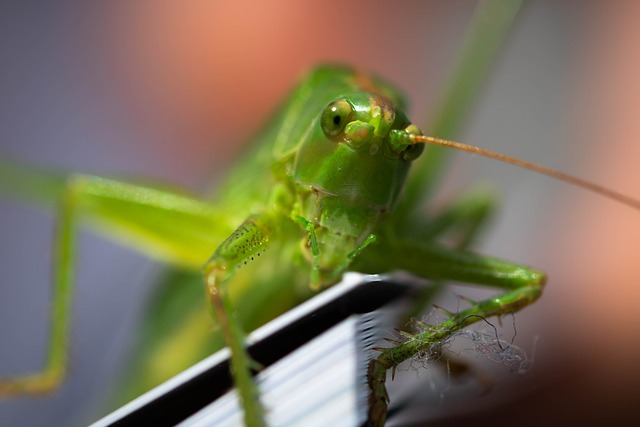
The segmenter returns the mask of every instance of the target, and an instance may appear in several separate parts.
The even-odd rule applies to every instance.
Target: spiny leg
[[[386,418],[388,399],[385,384],[386,371],[423,351],[436,348],[463,328],[484,319],[516,312],[537,300],[541,294],[546,280],[546,274],[538,270],[505,261],[447,248],[437,244],[400,241],[377,247],[372,251],[367,252],[367,261],[384,271],[392,268],[403,269],[419,276],[436,280],[451,280],[495,287],[504,290],[503,294],[473,303],[469,308],[457,313],[449,313],[449,318],[438,324],[429,326],[423,331],[407,338],[395,347],[385,349],[370,363],[369,370],[370,399],[369,414],[371,425],[383,425]]]
[[[249,218],[235,230],[218,248],[205,266],[204,271],[206,289],[213,313],[219,324],[225,340],[231,351],[231,372],[242,403],[246,425],[251,427],[265,425],[265,412],[259,398],[259,391],[252,375],[253,363],[244,345],[244,335],[238,322],[233,314],[234,310],[229,299],[229,291],[227,283],[237,268],[258,256],[266,247],[274,228],[272,218],[266,216]]]
[[[70,330],[70,318],[74,280],[73,273],[75,261],[76,229],[80,214],[99,221],[101,225],[128,230],[130,243],[139,248],[154,248],[159,245],[163,246],[163,259],[172,259],[177,263],[190,265],[190,259],[182,257],[187,248],[210,248],[215,245],[207,240],[215,231],[211,224],[227,222],[221,216],[214,213],[210,205],[188,197],[116,181],[90,176],[75,176],[69,179],[62,196],[55,240],[51,323],[47,358],[42,370],[33,374],[0,380],[0,395],[16,396],[47,393],[58,387],[66,375]],[[114,232],[107,235],[113,237]]]

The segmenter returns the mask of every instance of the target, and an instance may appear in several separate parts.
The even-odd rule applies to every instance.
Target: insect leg
[[[73,230],[76,222],[76,202],[73,192],[68,192],[63,199],[58,223],[55,250],[55,261],[54,282],[49,349],[44,368],[40,371],[32,374],[0,380],[0,395],[43,394],[54,390],[65,377],[67,361],[72,287],[73,283],[73,273],[75,238]]]
[[[311,272],[310,287],[315,290],[320,289],[320,278],[319,257],[320,253],[315,232],[314,224],[303,217],[298,215],[296,215],[292,218],[301,225],[309,234],[309,241],[312,257],[312,267]]]
[[[191,255],[187,256],[187,248],[200,248],[200,260],[207,258],[202,253],[202,248],[210,250],[216,245],[210,239],[214,229],[212,225],[219,220],[221,225],[225,223],[222,217],[213,213],[210,205],[179,195],[116,181],[89,176],[73,176],[63,190],[54,248],[55,254],[51,321],[48,354],[44,368],[39,372],[0,381],[0,395],[13,395],[46,393],[56,388],[64,378],[67,368],[70,319],[74,279],[73,272],[75,260],[76,229],[80,214],[98,222],[103,228],[109,230],[108,236],[117,239],[120,231],[127,229],[129,238],[128,242],[138,248],[158,251],[160,247],[162,257],[180,264],[192,265]]]
[[[241,399],[244,411],[245,423],[249,426],[258,426],[265,425],[265,413],[259,398],[259,392],[251,373],[253,363],[244,346],[244,335],[238,322],[233,314],[234,310],[230,302],[227,282],[237,268],[251,260],[265,250],[273,229],[272,219],[267,216],[257,216],[248,219],[235,230],[218,248],[204,267],[204,276],[206,289],[213,313],[219,324],[225,340],[231,351],[231,369],[233,378]]]
[[[337,280],[339,275],[346,270],[355,258],[368,246],[378,240],[374,234],[370,234],[357,248],[348,254],[346,258],[332,273],[330,277],[332,281]]]
[[[461,194],[434,216],[426,221],[416,224],[416,221],[409,222],[404,231],[407,236],[419,236],[420,239],[431,240],[444,239],[453,240],[454,247],[458,249],[467,249],[481,233],[493,214],[496,206],[496,196],[484,186],[477,186]],[[403,323],[423,312],[425,307],[429,305],[434,297],[441,289],[445,282],[440,281],[427,288],[416,300]]]
[[[382,351],[371,363],[369,369],[370,393],[370,417],[375,426],[384,421],[388,399],[384,383],[387,370],[395,368],[399,364],[421,352],[438,346],[463,328],[486,318],[516,312],[537,300],[540,296],[547,277],[544,272],[498,259],[452,249],[433,243],[406,241],[396,241],[374,247],[375,249],[366,253],[369,262],[385,271],[392,269],[404,269],[422,277],[438,280],[450,280],[490,286],[502,289],[504,293],[472,304],[469,308],[456,313],[450,313],[448,319],[412,336],[396,346]]]
[[[418,234],[421,238],[436,239],[442,238],[453,239],[455,247],[459,249],[465,249],[472,245],[491,218],[497,202],[495,193],[482,184],[471,188],[459,195],[432,218],[420,225]],[[436,359],[438,363],[445,365],[448,372],[455,377],[470,375],[488,391],[493,384],[489,377],[464,359],[441,351],[441,356]],[[427,307],[432,303],[435,295],[447,284],[443,281],[438,281],[429,286],[417,297],[410,310],[400,324],[406,324],[426,311]]]

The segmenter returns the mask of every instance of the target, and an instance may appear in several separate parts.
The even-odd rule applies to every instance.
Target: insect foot
[[[0,396],[10,397],[14,396],[29,395],[33,396],[38,395],[45,395],[53,392],[58,389],[64,376],[60,374],[46,372],[26,376],[0,380]]]
[[[368,374],[369,396],[368,402],[369,406],[368,419],[368,426],[375,427],[381,427],[385,424],[389,399],[385,384],[387,367],[377,359],[372,359],[369,364],[368,369]]]

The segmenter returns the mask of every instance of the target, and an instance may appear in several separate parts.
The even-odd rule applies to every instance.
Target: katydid
[[[421,155],[424,143],[439,143],[488,155],[484,150],[424,136],[404,113],[404,97],[389,83],[360,71],[338,66],[323,66],[312,71],[287,100],[274,124],[263,134],[255,152],[228,179],[245,189],[241,194],[230,187],[211,203],[171,192],[90,176],[72,176],[64,190],[56,248],[57,260],[51,346],[47,364],[41,373],[0,381],[0,393],[10,395],[46,392],[60,383],[65,374],[69,333],[68,317],[72,283],[75,229],[79,214],[97,222],[115,238],[126,238],[129,243],[174,263],[195,267],[204,265],[204,285],[216,320],[232,353],[232,372],[242,399],[247,425],[263,425],[264,412],[250,372],[254,367],[243,346],[243,327],[233,313],[238,302],[251,291],[253,304],[265,304],[282,294],[298,300],[309,295],[310,291],[294,292],[295,281],[306,280],[314,290],[331,285],[349,268],[373,274],[398,269],[432,280],[451,280],[500,288],[503,294],[476,303],[385,351],[371,362],[371,420],[376,423],[383,423],[387,399],[384,387],[385,371],[428,347],[445,340],[464,327],[488,317],[514,313],[535,301],[541,294],[546,279],[543,271],[441,245],[436,239],[461,222],[473,223],[464,239],[473,235],[491,201],[478,194],[468,197],[447,212],[447,227],[431,227],[442,218],[418,219],[394,211],[411,163]],[[261,283],[233,283],[239,267],[251,261],[284,278],[267,289],[260,289]],[[488,152],[492,156],[584,186],[637,207],[639,202],[539,166]],[[225,214],[218,206],[233,206],[238,216]],[[287,269],[285,274],[274,270]]]

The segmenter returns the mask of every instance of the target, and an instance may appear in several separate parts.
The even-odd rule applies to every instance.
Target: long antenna
[[[507,163],[533,171],[594,192],[640,211],[640,200],[635,199],[594,183],[585,180],[550,168],[545,166],[475,146],[454,141],[442,139],[430,136],[418,135],[410,134],[409,139],[414,143],[422,143],[443,146],[457,149]]]

